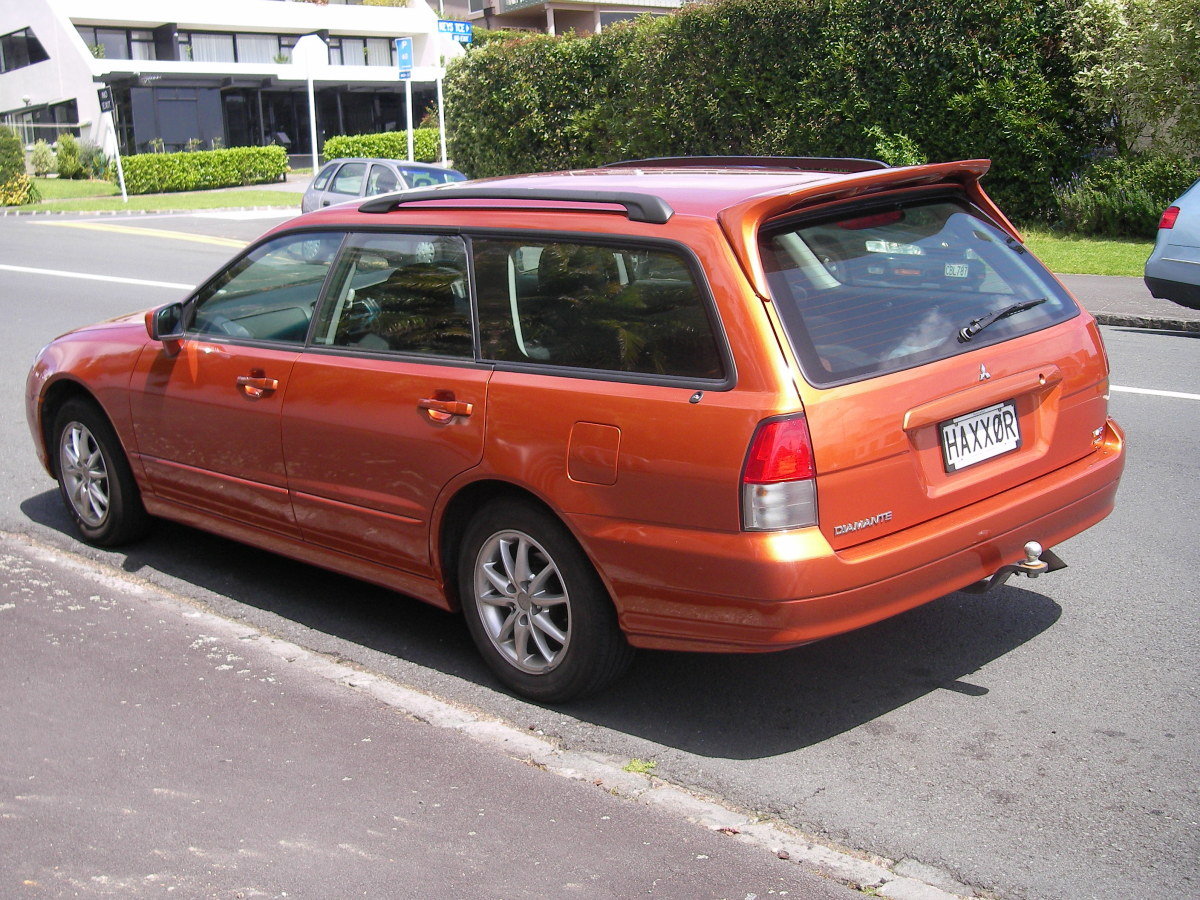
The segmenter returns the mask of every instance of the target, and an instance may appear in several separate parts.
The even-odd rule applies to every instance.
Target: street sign
[[[471,44],[473,41],[473,24],[469,22],[450,20],[438,20],[438,31],[450,37],[461,44]]]
[[[105,87],[97,89],[101,113],[112,112],[114,108],[114,102],[111,88]]]
[[[411,78],[413,66],[413,42],[411,37],[403,37],[394,39],[399,76],[402,80]]]

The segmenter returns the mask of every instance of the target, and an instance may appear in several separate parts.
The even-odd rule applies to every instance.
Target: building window
[[[17,130],[23,143],[30,144],[41,138],[53,144],[60,133],[70,133],[77,137],[80,136],[76,101],[72,99],[55,104],[37,106],[4,115],[4,124]]]
[[[130,35],[131,59],[140,60],[155,60],[157,57],[154,34],[151,30],[132,30]]]
[[[0,37],[0,72],[7,72],[40,62],[48,60],[49,57],[31,29],[26,28]]]
[[[233,34],[206,34],[193,32],[188,35],[187,48],[187,58],[195,62],[237,62]]]
[[[237,34],[236,41],[237,62],[246,63],[273,63],[280,52],[279,41],[275,35],[255,34]]]
[[[329,57],[331,65],[359,66],[364,65],[389,67],[393,65],[393,51],[392,42],[384,38],[333,37],[329,38]]]

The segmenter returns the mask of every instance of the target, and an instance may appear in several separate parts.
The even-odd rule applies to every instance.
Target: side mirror
[[[145,320],[147,332],[151,339],[162,342],[166,350],[171,353],[177,352],[184,337],[183,328],[183,304],[176,302],[148,311]]]

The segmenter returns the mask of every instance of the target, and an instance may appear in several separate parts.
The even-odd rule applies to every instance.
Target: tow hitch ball
[[[1024,545],[1025,559],[1018,563],[1004,566],[999,569],[989,578],[965,588],[964,592],[977,593],[984,593],[1002,585],[1015,573],[1032,578],[1036,578],[1045,573],[1057,571],[1067,566],[1053,551],[1045,550],[1037,541],[1030,541]]]

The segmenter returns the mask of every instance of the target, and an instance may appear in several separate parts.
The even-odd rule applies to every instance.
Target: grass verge
[[[1031,228],[1023,230],[1027,245],[1052,272],[1063,274],[1108,275],[1142,277],[1146,260],[1154,246],[1154,242],[1132,239],[1103,239],[1059,234],[1044,230]]]
[[[121,200],[118,186],[105,181],[95,181],[48,179],[34,179],[35,183],[43,198],[42,202],[21,207],[25,210],[76,212],[126,210],[137,211],[194,210],[250,206],[293,208],[299,213],[300,193],[259,190],[228,189],[130,196],[127,203]]]

